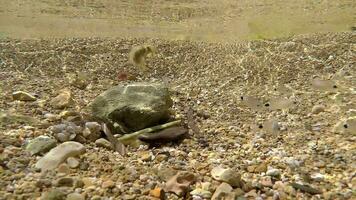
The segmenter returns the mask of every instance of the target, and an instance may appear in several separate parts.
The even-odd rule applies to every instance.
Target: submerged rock
[[[172,101],[169,95],[168,89],[164,84],[158,83],[148,83],[143,82],[139,83],[135,83],[127,85],[119,85],[112,88],[103,93],[96,98],[91,105],[93,116],[103,121],[116,128],[116,133],[122,132],[135,131],[158,124],[159,122],[168,118],[169,114],[169,109],[172,105]]]
[[[78,156],[84,153],[85,151],[85,147],[81,144],[77,142],[76,142],[68,141],[70,142],[65,142],[61,144],[54,148],[43,157],[39,160],[37,162],[35,166],[43,171],[55,169],[55,168],[69,157],[73,157]]]

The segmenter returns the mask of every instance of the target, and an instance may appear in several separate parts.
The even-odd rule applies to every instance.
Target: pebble
[[[43,136],[39,136],[31,140],[26,147],[26,150],[30,152],[32,156],[33,155],[42,154],[47,152],[51,149],[55,147],[57,143],[56,140],[50,137],[41,135]]]
[[[210,182],[203,182],[202,184],[201,182],[201,187],[203,190],[210,191],[212,187]]]
[[[147,151],[142,151],[144,152],[139,152],[140,159],[145,162],[151,161],[152,160],[152,156],[151,152]]]
[[[57,96],[50,101],[50,103],[54,108],[61,109],[71,106],[73,103],[74,102],[72,98],[72,94],[70,90],[68,89],[62,89]]]
[[[320,182],[324,181],[325,177],[324,175],[319,173],[314,173],[316,174],[312,174],[311,177],[314,181]]]
[[[209,191],[202,189],[198,188],[194,190],[189,193],[193,196],[198,196],[204,199],[210,199],[212,197],[212,193]]]
[[[59,165],[57,169],[58,173],[67,174],[71,173],[70,172],[70,169],[68,165],[64,163],[63,163]]]
[[[111,150],[113,149],[112,144],[107,140],[103,138],[100,138],[96,140],[95,143],[96,146],[105,148]]]
[[[156,198],[160,199],[164,199],[164,190],[162,188],[158,188],[158,187],[154,189],[149,191],[149,195]]]
[[[71,177],[61,177],[63,178],[59,178],[56,182],[56,186],[59,187],[72,187],[74,186],[74,182],[75,182],[73,178]]]
[[[321,105],[315,105],[312,109],[312,113],[314,114],[318,114],[325,111],[325,107]]]
[[[41,200],[64,200],[66,196],[64,192],[58,189],[51,189],[50,191],[43,193],[42,197],[41,195]]]
[[[264,187],[268,187],[272,188],[273,186],[272,180],[271,177],[267,176],[266,177],[262,177],[259,183]]]
[[[85,124],[85,128],[83,132],[83,136],[88,140],[92,142],[93,142],[100,138],[101,134],[101,125],[97,122],[86,122]]]
[[[321,194],[322,192],[318,189],[312,187],[312,186],[305,184],[294,183],[296,182],[292,183],[291,182],[291,186],[297,190],[299,190],[303,192],[306,192],[313,195],[317,194]]]
[[[70,193],[69,195],[68,193],[66,200],[85,200],[85,197],[82,195],[78,193]]]
[[[13,100],[26,101],[36,101],[36,97],[26,92],[22,91],[15,91],[17,92],[13,92],[12,95]]]
[[[69,157],[68,159],[67,157],[67,163],[69,167],[74,169],[75,168],[79,167],[80,163],[81,162],[77,161],[79,160],[73,157]]]
[[[102,188],[111,188],[115,187],[115,182],[114,182],[111,180],[106,180],[108,181],[104,181],[102,184]]]
[[[228,184],[223,182],[217,187],[211,199],[212,200],[219,200],[224,199],[229,200],[233,200],[235,199],[235,195],[233,191],[233,188]]]
[[[39,160],[37,162],[35,166],[35,167],[40,169],[43,171],[55,169],[55,168],[69,157],[78,156],[84,153],[85,151],[85,147],[81,144],[77,142],[69,141],[70,142],[65,142],[52,149],[43,157]]]
[[[281,174],[281,171],[278,169],[271,168],[267,170],[266,175],[276,178],[280,178]]]
[[[216,167],[212,169],[211,174],[214,179],[219,181],[223,181],[229,184],[234,187],[239,187],[242,185],[241,180],[241,175],[229,168]]]

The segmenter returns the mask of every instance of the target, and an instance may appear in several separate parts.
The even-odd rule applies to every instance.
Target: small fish
[[[322,91],[333,91],[337,89],[337,86],[335,82],[331,80],[313,79],[315,80],[312,80],[311,84],[314,89]]]
[[[126,154],[127,152],[127,150],[123,144],[117,140],[118,139],[114,137],[109,129],[105,123],[103,123],[102,126],[103,131],[107,137],[110,142],[113,146],[115,150],[115,151],[119,152],[122,156]]]
[[[158,142],[158,143],[174,141],[180,139],[185,135],[189,132],[188,131],[186,128],[179,126],[177,127],[173,127],[162,130],[154,133],[144,134],[139,136],[138,139],[145,142],[150,143],[154,143]]]

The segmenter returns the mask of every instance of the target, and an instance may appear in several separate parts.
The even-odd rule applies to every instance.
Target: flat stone
[[[85,151],[85,147],[81,144],[77,142],[69,141],[70,142],[65,142],[52,149],[43,157],[38,161],[37,162],[35,166],[43,171],[56,169],[55,168],[69,157],[73,157],[78,156],[84,153]]]
[[[34,96],[26,92],[22,91],[17,91],[12,93],[13,100],[26,101],[36,101],[37,98]]]
[[[47,136],[38,136],[30,141],[26,147],[26,150],[30,152],[32,156],[33,155],[42,154],[47,152],[51,149],[55,147],[57,143],[55,139]]]
[[[99,138],[101,139],[97,139],[95,142],[95,145],[99,147],[101,147],[111,150],[113,149],[112,144],[107,140],[103,138]]]
[[[229,184],[234,187],[239,187],[242,185],[241,180],[241,175],[238,173],[229,168],[216,167],[212,169],[211,174],[214,179],[219,181],[223,181]]]

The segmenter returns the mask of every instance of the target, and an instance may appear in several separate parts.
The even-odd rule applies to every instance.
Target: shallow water
[[[321,32],[335,32],[351,30],[355,25],[355,12],[356,2],[352,0],[339,0],[335,1],[321,0],[313,1],[301,0],[297,1],[291,0],[266,0],[262,1],[248,0],[224,0],[220,1],[210,0],[199,1],[195,0],[163,0],[155,1],[151,0],[145,1],[134,0],[130,1],[124,0],[119,1],[115,0],[43,0],[39,1],[25,0],[10,1],[6,0],[0,0],[0,37],[23,38],[102,37],[152,37],[170,39],[185,39],[211,41],[231,41],[245,39],[260,39],[281,37],[298,34]]]

